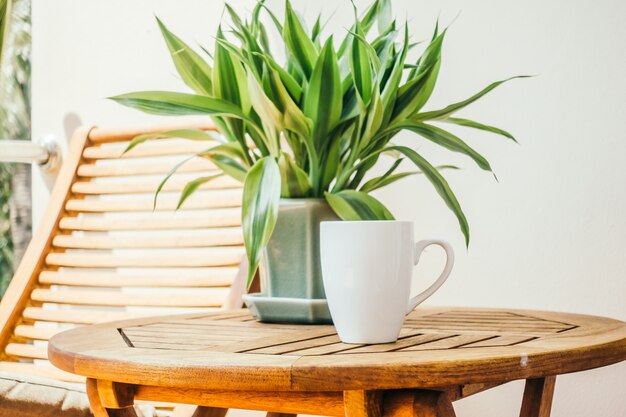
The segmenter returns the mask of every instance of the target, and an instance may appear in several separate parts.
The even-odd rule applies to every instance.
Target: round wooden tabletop
[[[109,323],[73,329],[54,336],[49,342],[49,357],[52,363],[63,370],[91,378],[133,384],[189,388],[211,388],[224,390],[321,391],[443,387],[453,385],[536,378],[585,370],[626,360],[626,323],[608,318],[570,314],[519,310],[419,307],[406,318],[399,340],[395,343],[374,345],[343,344],[339,341],[333,326],[257,323],[246,310],[204,314],[147,318]]]

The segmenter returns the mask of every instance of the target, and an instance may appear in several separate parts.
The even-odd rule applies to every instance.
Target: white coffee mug
[[[321,223],[321,263],[324,286],[332,318],[340,339],[345,343],[389,343],[397,340],[406,314],[433,294],[448,278],[454,264],[454,251],[448,242],[440,240],[423,240],[415,243],[413,235],[413,223],[406,221],[330,221]],[[430,287],[418,295],[410,298],[413,267],[417,264],[424,249],[432,244],[443,248],[448,256],[442,273]]]

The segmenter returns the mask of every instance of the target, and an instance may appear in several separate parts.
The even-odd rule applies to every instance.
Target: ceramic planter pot
[[[270,322],[329,323],[331,319],[326,300],[321,270],[320,253],[320,222],[339,220],[324,199],[283,199],[280,204],[278,220],[260,265],[261,281],[261,293],[244,296],[244,301],[258,320]]]

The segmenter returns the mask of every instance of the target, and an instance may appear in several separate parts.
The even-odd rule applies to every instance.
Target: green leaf
[[[415,122],[408,120],[399,124],[398,127],[414,132],[431,141],[452,151],[461,153],[466,155],[473,159],[480,168],[488,171],[492,171],[491,167],[488,161],[480,154],[455,135],[438,127],[419,122]]]
[[[265,4],[261,2],[261,5],[265,10],[270,17],[275,26],[279,33],[280,34],[282,35],[284,30],[283,26],[280,22],[276,16]]]
[[[373,83],[373,74],[369,56],[366,48],[363,42],[352,42],[351,52],[349,55],[349,60],[353,82],[359,95],[366,106],[369,105],[372,93]],[[362,30],[357,20],[355,24],[355,32],[360,35],[363,36]]]
[[[369,107],[366,112],[367,118],[362,134],[361,141],[359,145],[359,151],[365,149],[371,140],[379,130],[383,122],[384,114],[384,107],[382,99],[379,92],[378,83],[376,83],[373,95]]]
[[[233,23],[236,27],[240,29],[244,26],[237,12],[227,3],[225,3],[225,7],[230,16]]]
[[[177,129],[174,130],[152,133],[141,134],[132,139],[132,140],[124,151],[125,154],[140,144],[150,140],[154,140],[172,138],[180,138],[192,140],[207,141],[221,141],[218,135],[214,133],[213,134],[203,130],[197,129]]]
[[[355,39],[356,41],[361,43],[364,47],[365,51],[367,54],[376,73],[380,68],[381,64],[375,49],[372,46],[367,40],[364,35],[354,31],[349,31]]]
[[[377,19],[378,23],[378,29],[379,33],[383,33],[391,24],[393,20],[391,0],[382,0],[379,2],[378,15]]]
[[[495,82],[491,84],[479,92],[467,99],[457,103],[452,104],[442,109],[423,113],[419,113],[412,117],[413,120],[423,121],[428,120],[442,120],[449,117],[450,115],[476,101],[494,89],[506,82],[515,79],[533,77],[531,76],[523,75],[521,76],[516,76],[503,80]]]
[[[390,174],[389,172],[382,176],[374,178],[365,183],[360,189],[360,191],[367,192],[371,192],[377,189],[382,188],[404,178],[414,175],[424,174],[420,171],[413,171],[411,172],[405,172],[394,174]],[[446,169],[453,169],[458,170],[459,168],[455,166],[451,165],[441,165],[441,166],[434,167],[439,171]]]
[[[329,133],[338,123],[341,117],[342,109],[342,96],[341,83],[337,61],[332,42],[332,37],[330,37],[324,46],[316,63],[312,73],[310,82],[305,94],[303,110],[305,115],[312,120],[314,129],[315,142],[319,143],[324,140]]]
[[[220,170],[243,184],[247,171],[246,167],[240,161],[246,161],[244,152],[238,142],[232,142],[219,145],[211,148],[197,155],[213,162]]]
[[[249,72],[248,75],[248,88],[250,95],[250,100],[255,111],[256,111],[264,125],[269,125],[271,129],[278,130],[282,130],[283,126],[283,115],[276,107],[272,101],[267,96],[263,88],[253,74]]]
[[[281,80],[285,87],[288,91],[291,96],[296,102],[300,101],[302,94],[302,88],[298,82],[284,69],[268,54],[261,54],[260,56],[264,59],[270,68],[272,70],[278,73]]]
[[[346,221],[369,220],[394,220],[393,216],[383,204],[373,197],[363,192],[352,190],[345,190],[334,194],[328,193],[324,194],[326,200],[334,211],[341,219]]]
[[[280,104],[283,115],[284,128],[300,135],[305,138],[309,138],[313,129],[313,122],[308,118],[307,118],[288,92],[279,75],[271,71],[269,80],[273,91],[277,98],[277,100]]]
[[[355,125],[353,124],[342,133],[332,139],[329,143],[330,143],[328,151],[325,157],[325,161],[322,165],[322,190],[327,190],[334,178],[335,179],[340,168],[342,148],[344,144],[349,142],[351,136],[355,129]]]
[[[381,11],[380,3],[385,0],[375,0],[364,14],[360,22],[362,26],[365,33],[367,34],[372,26],[376,22]]]
[[[213,73],[213,96],[222,99],[239,106],[243,114],[248,115],[251,105],[247,90],[246,73],[240,60],[230,51],[223,45],[226,40],[220,26],[218,30],[215,45],[215,53]]]
[[[421,56],[417,63],[420,70],[403,85],[402,85],[398,91],[394,107],[393,116],[393,121],[401,121],[413,115],[421,109],[429,99],[434,89],[438,76],[441,63],[441,50],[446,31],[444,31],[432,41]]]
[[[177,211],[191,195],[197,191],[200,186],[222,176],[222,173],[212,175],[198,178],[191,181],[186,184],[182,191],[176,209]]]
[[[461,126],[473,128],[497,134],[501,135],[512,140],[517,143],[518,143],[514,136],[506,131],[493,126],[486,125],[481,123],[466,119],[449,117],[440,121],[455,124]]]
[[[165,25],[157,18],[158,24],[166,43],[177,71],[185,83],[198,94],[212,95],[212,78],[211,80],[212,68],[200,56],[181,40],[167,29]]]
[[[395,171],[402,162],[403,160],[402,158],[398,158],[385,173],[385,174],[379,177],[374,178],[366,182],[360,189],[360,191],[368,192],[380,187],[375,187],[378,182],[383,181]]]
[[[396,56],[393,62],[391,73],[387,79],[382,93],[382,99],[385,110],[385,118],[387,122],[390,119],[393,111],[398,91],[398,87],[402,78],[404,64],[408,50],[408,28],[405,24],[405,29],[403,46],[400,52]],[[384,80],[380,79],[378,80],[381,82]]]
[[[321,35],[322,26],[321,25],[321,15],[318,15],[318,16],[312,29],[311,34],[311,39],[314,43],[319,40],[319,36]]]
[[[214,163],[220,170],[234,179],[242,183],[244,182],[247,172],[246,168],[233,158],[217,153],[214,154],[208,153],[203,155],[204,158],[208,159]]]
[[[392,174],[385,177],[377,177],[370,180],[363,185],[360,189],[360,191],[367,192],[371,192],[375,190],[386,186],[392,183],[409,176],[419,174],[419,172],[404,172],[402,173]]]
[[[289,0],[286,1],[285,20],[283,28],[282,35],[290,55],[294,58],[296,63],[302,71],[305,77],[309,78],[316,62],[318,58],[318,52],[313,42],[308,36],[300,20],[294,11]]]
[[[281,181],[279,167],[273,157],[264,157],[257,161],[247,174],[244,185],[242,209],[242,225],[249,266],[248,271],[247,284],[248,288],[252,282],[262,255],[274,229],[277,220],[281,188]]]
[[[425,159],[415,151],[405,146],[391,146],[389,150],[396,150],[400,152],[410,159],[420,170],[433,185],[446,204],[457,218],[462,232],[465,238],[466,245],[469,246],[470,233],[469,229],[469,225],[465,216],[456,197],[452,191],[444,177]]]
[[[165,185],[173,175],[177,172],[179,168],[190,160],[200,155],[193,155],[186,158],[174,165],[172,168],[162,180],[159,184],[155,192],[153,200],[153,210],[156,209],[158,198],[159,195]]]
[[[189,94],[172,92],[156,91],[146,91],[144,92],[137,92],[119,95],[114,97],[110,97],[110,99],[128,107],[134,108],[150,114],[179,116],[182,115],[222,115],[234,117],[247,120],[247,116],[243,114],[240,107],[231,103],[218,99],[204,96]]]
[[[281,178],[281,197],[286,198],[301,198],[306,197],[311,187],[309,181],[308,177],[306,172],[296,165],[290,155],[282,151],[278,162]]]

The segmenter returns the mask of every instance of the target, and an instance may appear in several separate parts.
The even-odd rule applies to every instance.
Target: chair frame
[[[76,198],[72,191],[72,185],[79,179],[78,170],[80,165],[87,162],[83,155],[85,148],[102,144],[131,140],[141,134],[184,128],[193,128],[207,130],[216,130],[210,123],[185,123],[157,126],[145,129],[105,129],[92,126],[84,126],[77,129],[72,136],[68,152],[58,173],[47,208],[18,268],[0,304],[0,361],[12,362],[12,357],[5,352],[6,346],[15,339],[14,331],[19,324],[23,322],[24,309],[30,305],[32,291],[38,287],[38,278],[46,263],[46,257],[52,250],[54,237],[61,233],[60,221],[68,212],[65,206],[69,198]],[[230,309],[242,307],[242,296],[245,292],[246,264],[244,257],[238,273],[230,288],[229,293],[222,308]],[[194,415],[198,416],[216,412],[208,409],[196,409]],[[189,408],[182,407],[174,411],[176,415],[189,415]],[[45,376],[56,377],[56,373],[44,374]]]

